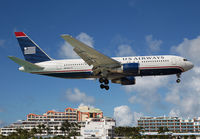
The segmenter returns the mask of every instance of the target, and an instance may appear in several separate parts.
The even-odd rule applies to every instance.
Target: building
[[[38,125],[45,125],[46,128],[47,126],[49,131],[45,130],[43,131],[43,135],[51,134],[56,135],[62,135],[63,133],[59,130],[61,126],[63,121],[75,122],[79,124],[80,126],[84,126],[87,119],[90,118],[101,118],[103,117],[103,113],[100,109],[94,108],[90,108],[86,106],[81,106],[76,109],[72,108],[66,108],[64,112],[58,112],[51,110],[52,111],[48,111],[42,115],[39,115],[31,113],[27,115],[26,120],[20,121],[17,122],[5,127],[1,128],[1,134],[6,136],[10,134],[12,132],[16,132],[16,129],[22,128],[20,129],[26,129],[29,131],[33,128],[38,128]]]
[[[39,135],[43,136],[48,134],[55,135],[63,135],[63,133],[58,129],[61,127],[62,123],[62,121],[44,121],[46,122],[42,121],[29,121],[25,120],[23,121],[19,121],[8,126],[6,126],[2,128],[1,129],[1,134],[5,136],[7,136],[13,132],[16,132],[16,129],[25,129],[29,131],[34,128],[38,128],[38,125],[46,125],[44,126],[49,128],[48,132],[47,130],[43,130],[43,133]]]
[[[141,117],[138,121],[138,126],[144,128],[142,129],[146,132],[156,132],[158,131],[160,127],[167,127],[169,131],[179,133],[195,133],[200,132],[200,117],[191,119],[184,119],[177,117],[167,117],[163,116],[165,117]]]
[[[78,110],[77,108],[78,114],[78,121],[85,121],[89,118],[103,118],[103,113],[100,109],[87,107],[88,106],[79,106]]]
[[[42,115],[33,114],[31,113],[27,115],[27,121],[41,121],[45,122],[50,121],[63,121],[68,120],[70,122],[77,122],[77,110],[72,108],[67,108],[66,107],[65,112],[58,112],[51,110],[52,111],[48,111]]]
[[[81,139],[108,139],[113,138],[115,134],[114,133],[114,129],[116,125],[115,119],[114,121],[112,118],[103,117],[105,118],[98,118],[88,119],[86,122],[85,127],[81,127],[81,132],[80,130],[81,135],[82,136],[77,138]]]

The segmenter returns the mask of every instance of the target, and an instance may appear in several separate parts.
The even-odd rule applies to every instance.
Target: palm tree
[[[38,128],[38,132],[40,135],[41,137],[42,131],[42,127],[43,126],[39,125],[36,127]]]
[[[30,134],[33,136],[35,136],[36,133],[37,135],[38,131],[35,127],[31,129]]]
[[[48,126],[46,127],[47,137],[49,134],[50,128]]]
[[[159,127],[158,132],[159,134],[162,133],[168,132],[170,130],[166,127]]]
[[[63,132],[65,136],[66,135],[65,130],[65,129],[62,125],[60,129],[62,132],[62,134]]]
[[[118,136],[124,136],[129,138],[132,137],[137,137],[142,135],[140,134],[141,128],[137,127],[136,127],[116,127],[115,130],[115,134]]]
[[[71,124],[70,131],[69,135],[71,136],[75,136],[74,137],[78,135],[79,135],[77,131],[77,130],[81,128],[79,126],[76,122],[72,122]]]
[[[18,128],[20,129],[16,129],[16,133],[18,137],[22,139],[22,138],[26,139],[24,138],[30,138],[31,136],[31,134],[27,131],[29,130]]]
[[[58,129],[58,126],[54,126],[55,133],[53,134],[57,133]]]
[[[45,134],[46,127],[43,123],[41,126],[43,134],[44,133]]]
[[[61,130],[64,131],[64,135],[66,136],[66,131],[68,136],[70,131],[71,125],[67,120],[63,122],[61,126]]]
[[[70,138],[71,136],[75,136],[79,135],[77,131],[80,127],[79,127],[77,123],[73,122],[69,123],[71,122],[65,121],[64,121],[61,126],[60,130],[62,131],[62,134],[63,132],[65,137],[67,134],[67,138]]]

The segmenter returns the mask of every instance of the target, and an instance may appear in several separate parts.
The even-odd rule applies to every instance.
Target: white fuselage
[[[128,63],[139,63],[139,70],[141,72],[133,76],[144,76],[159,75],[163,75],[176,74],[187,71],[193,67],[193,64],[182,57],[170,55],[161,55],[159,56],[145,56],[125,57],[114,57],[112,58],[118,61],[122,64],[122,65]],[[18,69],[25,72],[27,72],[37,74],[45,75],[64,78],[97,78],[99,77],[92,75],[92,70],[93,66],[89,66],[84,60],[80,59],[69,59],[65,60],[56,60],[37,63],[35,64],[45,68],[43,70],[35,71],[24,71],[23,67]],[[118,74],[114,76],[118,76],[120,74]]]

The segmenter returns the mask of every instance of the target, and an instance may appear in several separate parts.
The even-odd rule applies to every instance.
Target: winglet
[[[18,37],[27,37],[27,35],[23,32],[15,32],[15,36]]]

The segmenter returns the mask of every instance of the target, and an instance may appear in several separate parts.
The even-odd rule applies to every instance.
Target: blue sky
[[[165,0],[154,0],[150,1],[146,0],[112,0],[108,1],[104,0],[99,1],[89,0],[68,0],[51,1],[43,0],[27,1],[23,0],[17,1],[6,0],[1,2],[0,7],[0,61],[1,65],[0,94],[0,126],[6,125],[15,121],[25,119],[28,113],[42,114],[49,110],[63,111],[67,107],[77,107],[82,104],[93,106],[102,109],[105,116],[113,117],[117,119],[119,125],[132,125],[137,117],[142,115],[147,116],[176,115],[185,117],[190,116],[199,116],[199,108],[200,90],[198,86],[200,74],[200,68],[198,57],[200,50],[200,31],[199,27],[200,23],[200,1],[196,0],[175,0],[171,1]],[[6,57],[11,55],[23,58],[17,41],[14,35],[14,31],[23,31],[30,37],[48,54],[54,59],[73,58],[68,54],[72,52],[69,47],[60,36],[62,34],[69,34],[91,44],[97,50],[109,56],[149,55],[158,54],[174,54],[183,56],[188,58],[195,64],[196,68],[184,74],[181,85],[175,84],[175,76],[163,77],[137,78],[137,83],[135,86],[123,87],[121,85],[111,84],[110,91],[100,90],[98,81],[90,80],[81,80],[61,79],[29,74],[18,71],[18,66]],[[127,115],[126,120],[123,120],[123,115]],[[79,99],[73,99],[74,96],[79,96]]]

